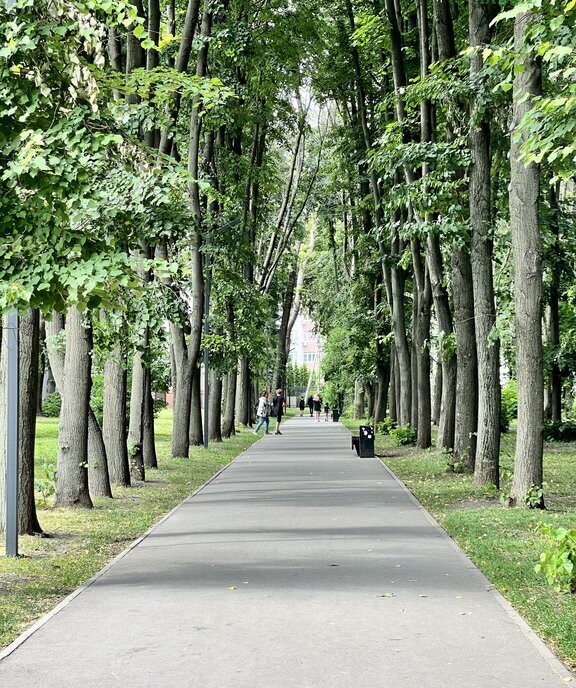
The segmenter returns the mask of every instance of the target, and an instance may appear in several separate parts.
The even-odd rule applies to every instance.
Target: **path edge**
[[[568,686],[575,685],[576,676],[554,653],[548,645],[532,628],[522,616],[470,558],[441,524],[419,501],[402,480],[397,476],[393,470],[381,457],[377,457],[380,464],[400,486],[414,504],[424,515],[427,519],[441,534],[443,538],[448,540],[452,548],[474,568],[484,582],[486,590],[492,595],[523,634],[531,643],[540,655],[550,666],[553,672]]]
[[[11,655],[35,633],[67,606],[78,596],[103,576],[117,563],[148,537],[187,502],[203,490],[233,464],[248,452],[261,438],[260,438],[223,466],[213,475],[156,522],[144,533],[131,543],[89,579],[59,602],[54,608],[42,616],[24,631],[13,641],[0,652],[0,663]]]

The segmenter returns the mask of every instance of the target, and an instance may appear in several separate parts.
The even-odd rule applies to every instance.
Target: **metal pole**
[[[18,518],[19,468],[18,463],[19,423],[19,321],[17,312],[14,308],[8,314],[6,319],[7,325],[5,336],[7,351],[7,388],[6,443],[7,457],[6,480],[6,557],[13,557],[18,556]]]
[[[203,434],[204,448],[208,449],[209,441],[209,366],[210,360],[209,347],[205,341],[204,352],[204,430]],[[210,333],[209,323],[209,313],[211,285],[211,273],[210,256],[206,252],[205,257],[206,273],[204,311],[204,332],[206,336]]]

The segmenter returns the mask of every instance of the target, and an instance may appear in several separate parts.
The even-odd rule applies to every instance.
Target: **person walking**
[[[257,410],[258,421],[256,427],[253,432],[254,435],[258,435],[261,427],[265,424],[265,434],[269,435],[269,427],[270,405],[268,399],[269,395],[267,391],[263,391],[259,399]]]
[[[305,403],[304,398],[305,397],[301,396],[299,401],[300,417],[304,416],[303,415],[303,412],[305,407]]]
[[[318,394],[315,394],[313,398],[313,408],[315,416],[315,420],[316,422],[320,422],[320,417],[322,406],[321,398],[320,398]]]
[[[282,389],[276,389],[276,395],[272,402],[272,412],[276,419],[276,428],[275,435],[281,435],[280,428],[285,406],[285,400],[282,393]]]
[[[329,412],[330,408],[328,403],[325,403],[324,406],[325,418],[325,422],[328,422],[329,418]]]
[[[309,406],[310,413],[310,417],[314,416],[313,415],[313,397],[311,394],[308,398],[307,403],[308,408]]]

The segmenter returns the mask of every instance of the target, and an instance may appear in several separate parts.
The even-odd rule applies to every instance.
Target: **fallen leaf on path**
[[[420,594],[419,597],[422,598],[426,598],[429,596],[425,594]]]
[[[237,588],[237,586],[229,586],[229,588],[227,589],[232,590],[236,590]]]
[[[379,595],[379,597],[388,598],[395,597],[396,595],[396,593],[392,592],[389,592]]]

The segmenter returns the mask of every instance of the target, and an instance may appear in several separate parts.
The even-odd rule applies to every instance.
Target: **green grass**
[[[436,518],[487,577],[568,665],[576,669],[576,595],[556,593],[534,569],[540,554],[545,548],[545,541],[537,528],[544,523],[576,528],[576,445],[552,443],[545,446],[544,465],[546,511],[506,508],[500,502],[500,495],[506,495],[510,487],[514,450],[514,433],[508,433],[503,437],[501,458],[502,492],[489,489],[474,490],[471,476],[447,473],[447,456],[438,450],[419,450],[413,447],[396,447],[389,436],[376,435],[376,451],[419,500]],[[358,425],[367,421],[356,421],[345,418],[341,421],[351,430],[357,432]]]
[[[97,498],[93,510],[55,509],[48,505],[38,510],[39,521],[50,538],[22,536],[20,540],[21,558],[13,559],[0,558],[0,647],[7,645],[26,627],[99,570],[112,558],[231,460],[258,439],[246,430],[221,444],[211,443],[209,450],[193,448],[189,459],[170,459],[171,425],[171,411],[163,411],[156,422],[159,469],[147,471],[148,482],[129,488],[114,488],[115,499]],[[58,419],[39,419],[37,442],[37,470],[41,480],[45,462],[56,464]],[[4,542],[0,539],[0,547],[3,552]]]

